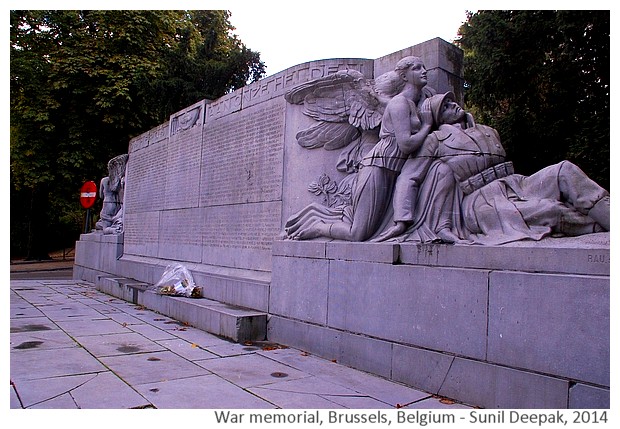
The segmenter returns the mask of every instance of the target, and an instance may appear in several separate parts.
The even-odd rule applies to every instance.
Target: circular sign
[[[97,187],[94,181],[86,181],[82,186],[80,192],[80,202],[83,208],[88,209],[94,206],[97,196]]]

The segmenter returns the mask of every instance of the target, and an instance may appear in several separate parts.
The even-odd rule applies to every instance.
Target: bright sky
[[[456,38],[459,27],[466,19],[466,12],[484,9],[539,9],[543,4],[538,0],[503,1],[405,0],[250,0],[209,0],[206,4],[217,4],[217,8],[231,10],[230,23],[236,27],[235,33],[248,48],[259,52],[267,67],[267,76],[304,62],[332,58],[365,58],[374,59],[433,38],[438,37],[450,42]],[[545,0],[544,8],[570,9],[574,8],[611,9],[611,1],[591,0],[585,2]],[[203,0],[200,7],[206,7]]]
[[[261,53],[261,58],[267,66],[267,74],[271,75],[290,67],[308,61],[332,58],[366,58],[373,59],[437,37],[452,41],[456,38],[458,29],[466,19],[466,7],[444,8],[443,12],[437,8],[416,6],[416,2],[383,2],[382,10],[373,10],[370,3],[356,2],[353,8],[351,2],[340,1],[291,3],[298,5],[294,11],[292,6],[281,7],[230,6],[231,15],[230,23],[237,28],[234,32],[248,48]]]
[[[331,58],[376,58],[425,41],[437,37],[450,42],[456,38],[459,26],[466,20],[466,11],[485,9],[538,9],[542,6],[549,9],[570,9],[574,8],[611,9],[612,0],[590,0],[586,3],[569,0],[468,0],[464,1],[448,0],[226,0],[178,0],[174,2],[157,2],[141,0],[108,0],[104,2],[72,0],[55,3],[39,0],[9,0],[9,8],[40,9],[54,8],[61,9],[146,9],[161,8],[190,9],[226,9],[231,11],[230,23],[236,27],[235,33],[247,47],[260,53],[267,67],[267,75],[272,75],[292,66],[309,61]]]

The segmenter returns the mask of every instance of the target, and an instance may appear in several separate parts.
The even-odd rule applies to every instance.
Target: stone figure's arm
[[[412,112],[409,104],[404,97],[395,97],[388,106],[393,123],[394,131],[397,143],[401,151],[407,154],[411,154],[420,148],[431,130],[432,122],[432,117],[429,103],[424,102],[420,109],[420,114],[421,126],[419,130],[412,129],[411,124],[411,115],[417,115],[417,112]]]
[[[105,193],[106,181],[107,177],[105,177],[101,179],[99,189],[99,195],[100,199],[104,200],[105,198]]]
[[[437,137],[434,133],[430,133],[424,140],[424,142],[418,151],[415,156],[418,160],[420,168],[419,173],[419,184],[424,180],[432,162],[437,159],[437,152],[439,145],[439,141]]]

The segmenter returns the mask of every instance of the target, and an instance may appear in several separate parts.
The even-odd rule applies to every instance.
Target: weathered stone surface
[[[486,408],[543,409],[547,408],[560,409],[567,407],[569,381],[504,367],[491,365],[466,359],[456,358],[452,364],[438,395],[454,398],[466,398],[473,403]]]
[[[393,345],[392,368],[392,379],[409,385],[416,386],[421,389],[434,394],[438,393],[454,360],[454,356],[428,350],[418,348],[399,345]]]
[[[435,244],[417,244],[400,243],[400,262],[405,264],[473,268],[483,268],[499,270],[579,274],[609,275],[610,270],[609,247],[609,232],[567,238],[546,238],[539,242],[525,241],[511,243],[501,246],[477,246],[475,250],[476,257],[471,257],[472,252],[469,246],[456,245],[450,246]]]
[[[151,288],[144,284],[137,284],[129,279],[123,278],[100,277],[95,286],[103,292],[142,306],[173,318],[180,322],[235,341],[240,342],[265,339],[267,319],[265,313],[223,304],[219,302],[203,298],[191,298],[171,296],[158,294]]]
[[[488,272],[479,270],[462,270],[425,267],[397,266],[374,263],[332,261],[330,264],[328,314],[329,325],[342,330],[359,333],[402,343],[483,359],[486,352],[487,311],[487,294]]]
[[[270,315],[268,325],[268,338],[272,341],[292,346],[330,360],[337,359],[340,355],[340,331],[328,328],[324,326],[302,322],[291,318]]]
[[[441,91],[441,88],[451,88],[460,100],[462,96],[462,70],[463,52],[451,44],[439,38],[435,38],[423,43],[411,47],[382,57],[375,60],[374,65],[374,75],[378,76],[390,70],[397,61],[404,56],[409,55],[419,56],[424,59],[428,69],[428,85]]]
[[[490,275],[489,290],[489,313],[488,360],[500,364],[608,386],[609,382],[610,358],[609,279],[601,277],[494,272]]]
[[[279,274],[273,278],[271,286],[269,311],[273,314],[325,325],[327,324],[328,308],[329,263],[324,260],[304,259],[280,257],[274,257],[274,272]]]
[[[201,262],[202,254],[202,237],[194,231],[193,225],[200,225],[204,220],[204,209],[198,208],[186,208],[188,209],[170,210],[164,211],[160,213],[159,221],[160,225],[157,256],[163,259],[193,262]]]
[[[575,409],[606,409],[610,408],[610,390],[582,384],[576,384],[569,389],[569,404],[568,408]]]

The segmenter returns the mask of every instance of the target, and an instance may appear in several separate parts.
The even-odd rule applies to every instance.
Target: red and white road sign
[[[87,181],[82,185],[80,192],[80,202],[83,208],[88,209],[94,206],[97,196],[97,186],[94,181]]]

